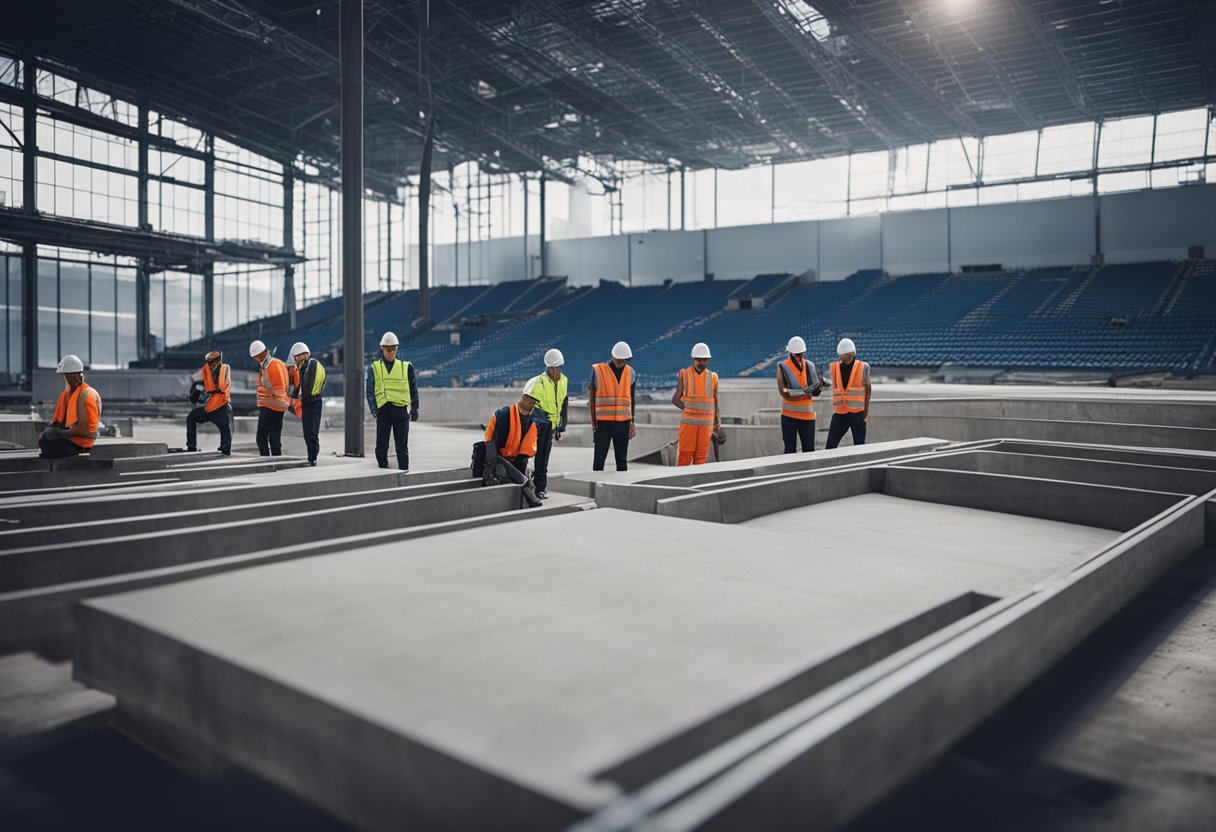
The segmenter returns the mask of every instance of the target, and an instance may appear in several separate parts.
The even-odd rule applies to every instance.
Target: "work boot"
[[[543,491],[538,491],[537,494],[538,498],[542,500],[547,500],[548,496],[547,492]]]
[[[520,487],[522,494],[526,503],[529,508],[538,507],[542,504],[542,500],[538,495],[533,484],[530,480]]]

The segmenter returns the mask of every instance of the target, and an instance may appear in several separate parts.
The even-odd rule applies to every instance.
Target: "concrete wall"
[[[1187,256],[1187,246],[1204,245],[1208,257],[1216,256],[1216,184],[1151,191],[1144,191],[1103,196],[1100,203],[1102,248],[1108,262],[1130,262],[1160,259],[1180,259]]]
[[[768,272],[802,273],[812,268],[821,280],[839,280],[861,269],[884,269],[893,275],[956,270],[965,264],[998,263],[1010,268],[1087,264],[1095,246],[1095,201],[1085,196],[1025,202],[690,231],[660,231],[630,235],[552,240],[547,243],[549,275],[568,275],[571,285],[592,285],[603,279],[618,280],[641,285],[669,280],[699,280],[706,271],[719,279],[736,279]],[[1216,188],[1216,184],[1100,196],[1101,247],[1109,263],[1185,258],[1188,246],[1205,245],[1210,257],[1216,255]],[[475,281],[519,279],[525,275],[522,237],[472,244],[472,276]],[[449,244],[435,247],[433,272],[439,285],[450,283],[457,270],[456,248]],[[469,246],[459,246],[459,272],[462,282],[470,277]],[[530,237],[532,255],[539,255],[539,239]],[[540,267],[533,259],[533,277]]]

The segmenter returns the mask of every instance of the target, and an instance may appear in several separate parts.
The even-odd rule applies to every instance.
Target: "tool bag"
[[[472,445],[471,465],[470,468],[472,478],[482,479],[486,458],[486,441],[478,441]]]

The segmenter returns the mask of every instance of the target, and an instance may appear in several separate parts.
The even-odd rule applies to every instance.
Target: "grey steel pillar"
[[[344,319],[345,453],[349,456],[363,457],[363,425],[364,337],[362,285],[363,119],[363,0],[342,0],[340,27],[341,89],[342,221],[342,259]]]
[[[427,122],[422,154],[419,181],[418,251],[419,325],[427,325],[430,321],[429,248],[429,231],[431,176],[435,122],[435,104],[431,89],[429,54],[429,0],[421,0],[418,5],[418,25],[420,74],[419,79],[419,100],[426,102],[426,114]],[[458,251],[458,238],[454,243],[454,251]]]
[[[546,202],[546,181],[543,171],[539,179],[539,200],[540,218],[539,223],[540,277],[547,276],[547,246],[546,231],[547,227]]]
[[[291,161],[283,162],[283,247],[294,252],[294,178]],[[295,268],[293,264],[289,264],[284,267],[283,302],[283,311],[287,316],[289,327],[294,330],[297,323],[296,316],[297,310],[295,284]]]
[[[206,140],[206,157],[204,163],[204,235],[206,240],[214,242],[215,228],[215,192],[214,137],[208,133]],[[203,295],[204,337],[211,338],[214,334],[215,311],[214,296],[214,261],[208,260],[203,267]]]
[[[143,257],[138,260],[136,274],[136,320],[137,358],[141,360],[152,359],[154,350],[151,342],[150,299],[150,282],[151,266],[149,258]],[[149,205],[148,107],[146,101],[141,98],[138,104],[138,151],[137,202],[138,228],[142,231],[150,230]]]
[[[35,87],[36,62],[32,50],[22,50],[21,57],[24,102],[23,106],[24,140],[23,163],[23,212],[34,215],[37,211],[36,196],[37,146],[37,113]],[[26,243],[22,249],[22,299],[23,367],[25,384],[33,391],[33,374],[38,365],[38,329],[37,248],[35,243]]]

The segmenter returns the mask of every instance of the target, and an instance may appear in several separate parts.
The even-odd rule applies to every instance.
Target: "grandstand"
[[[424,384],[492,386],[521,382],[535,373],[545,349],[562,348],[574,375],[585,374],[617,339],[632,343],[640,385],[664,388],[686,363],[689,344],[705,340],[714,350],[714,368],[724,376],[752,377],[779,355],[787,333],[803,333],[813,360],[826,365],[839,338],[854,337],[873,366],[934,369],[947,365],[1018,370],[1069,370],[1114,373],[1153,371],[1188,375],[1216,372],[1216,260],[1188,260],[965,273],[937,273],[890,276],[875,270],[858,271],[841,281],[798,284],[787,274],[758,275],[747,281],[672,282],[632,288],[607,280],[594,287],[569,288],[560,280],[506,282],[489,287],[446,287],[434,293],[434,328],[404,329],[404,352],[424,374]],[[301,309],[294,331],[283,327],[283,315],[260,320],[165,353],[170,366],[192,367],[212,343],[236,354],[254,336],[282,350],[298,339],[327,354],[341,354],[341,307],[332,299]],[[380,333],[416,319],[417,291],[365,295],[366,354],[372,356]],[[742,310],[731,300],[759,298],[764,303]]]

